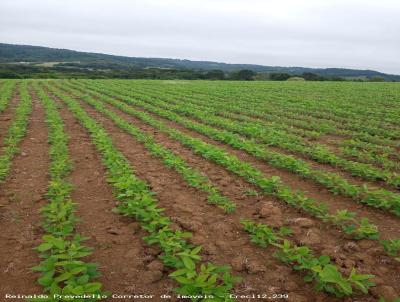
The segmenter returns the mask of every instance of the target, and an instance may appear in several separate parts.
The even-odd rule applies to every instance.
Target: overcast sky
[[[36,45],[130,56],[182,58],[198,60],[207,60],[232,63],[250,63],[266,65],[321,67],[339,67],[380,70],[384,72],[400,74],[400,0],[213,0],[69,0],[65,1],[45,0],[0,0],[0,42],[9,43]]]

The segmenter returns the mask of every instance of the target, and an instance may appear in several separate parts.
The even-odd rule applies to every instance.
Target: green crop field
[[[155,301],[331,301],[399,301],[400,291],[400,83],[231,81],[85,80],[0,80],[0,211],[1,247],[0,295],[18,291],[25,295],[40,294],[30,301],[106,301],[113,298],[123,301],[145,301],[147,295]]]

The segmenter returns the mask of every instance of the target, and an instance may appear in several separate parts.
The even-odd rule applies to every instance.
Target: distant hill
[[[65,49],[60,49],[36,46],[24,45],[17,45],[0,43],[0,63],[25,64],[36,66],[48,67],[59,66],[74,68],[90,68],[108,70],[141,69],[152,68],[175,69],[201,70],[206,71],[218,69],[227,72],[232,72],[244,69],[265,73],[280,72],[300,75],[306,72],[311,72],[326,77],[361,78],[366,78],[381,77],[388,81],[400,81],[400,75],[392,75],[370,70],[362,70],[335,68],[316,68],[294,67],[267,66],[251,64],[232,64],[208,61],[197,61],[163,58],[150,58],[118,56],[98,53],[82,52]],[[53,64],[41,64],[41,63],[56,62]]]

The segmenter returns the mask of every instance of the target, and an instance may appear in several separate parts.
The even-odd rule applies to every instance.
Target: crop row
[[[194,130],[215,140],[223,142],[237,149],[243,150],[256,157],[265,160],[273,166],[285,169],[300,175],[305,178],[309,178],[325,186],[334,193],[348,196],[360,202],[379,208],[386,209],[400,216],[400,196],[396,194],[383,189],[375,190],[371,190],[366,186],[359,186],[350,184],[343,178],[337,174],[311,168],[307,163],[294,157],[271,151],[250,140],[245,140],[236,134],[221,130],[216,129],[184,118],[168,110],[162,110],[162,106],[154,106],[149,103],[139,101],[135,99],[118,96],[124,100],[132,103],[180,124],[190,129]]]
[[[282,100],[275,102],[268,102],[268,107],[263,99],[266,97],[260,93],[257,97],[257,91],[251,92],[251,95],[241,94],[239,99],[234,99],[235,103],[226,101],[232,97],[230,91],[219,100],[215,96],[215,92],[207,92],[202,95],[196,94],[195,98],[183,88],[179,97],[184,99],[186,103],[190,99],[197,103],[202,103],[209,106],[215,106],[238,113],[269,120],[275,120],[318,132],[323,133],[330,133],[360,137],[379,139],[376,135],[381,135],[384,142],[391,143],[386,138],[397,138],[399,132],[395,130],[391,130],[392,126],[385,127],[380,119],[372,128],[372,123],[369,119],[369,123],[358,122],[359,119],[343,120],[339,122],[334,122],[335,116],[331,113],[328,118],[321,118],[315,119],[311,118],[314,112],[308,108],[298,113],[290,112],[289,107],[293,106],[293,102]],[[165,85],[161,89],[159,94],[166,94]],[[174,93],[179,92],[179,87],[168,93]],[[308,101],[302,100],[301,104]],[[151,91],[157,90],[151,87]]]
[[[395,118],[398,118],[399,112],[396,101],[398,94],[396,87],[392,85],[389,90],[389,85],[380,87],[372,85],[368,87],[366,85],[357,87],[354,85],[349,85],[346,90],[343,84],[335,91],[323,89],[320,94],[312,98],[306,95],[311,93],[309,87],[304,87],[302,94],[288,96],[292,93],[285,94],[289,97],[281,99],[289,110],[292,110],[305,116],[309,115],[339,123],[348,123],[352,120],[363,122],[367,121],[371,121],[370,125],[376,128],[382,126],[390,128],[398,128]],[[372,103],[376,106],[367,106]],[[265,90],[259,93],[265,93]],[[300,98],[302,102],[298,102]]]
[[[330,173],[315,169],[311,173],[312,167],[302,160],[268,150],[267,145],[284,145],[287,151],[302,150],[301,153],[312,154],[309,156],[320,162],[327,163],[333,166],[338,166],[343,167],[354,175],[370,180],[386,180],[386,182],[396,188],[400,187],[400,175],[387,171],[382,171],[371,166],[357,163],[341,159],[332,153],[322,145],[315,144],[312,148],[308,146],[301,147],[301,143],[295,138],[291,140],[287,137],[281,136],[276,132],[267,135],[261,128],[257,127],[253,124],[240,125],[229,120],[221,120],[210,118],[210,113],[205,110],[201,111],[176,106],[172,107],[166,104],[156,100],[151,100],[144,98],[148,102],[159,107],[184,115],[192,117],[203,124],[215,126],[225,129],[231,130],[233,132],[224,132],[228,138],[224,142],[228,144],[234,140],[245,142],[240,148],[255,156],[260,157],[266,160],[271,164],[297,173],[306,178],[311,178],[332,190],[336,193],[340,193],[353,198],[374,205],[380,199],[397,207],[400,200],[398,195],[382,189],[375,193],[364,186],[358,189],[357,186],[348,184],[346,180],[337,173]],[[237,133],[253,138],[261,136],[263,141],[266,145],[262,145],[253,141],[244,139],[234,134]],[[293,168],[293,164],[287,166],[279,164],[277,157],[279,157],[284,163],[292,161],[296,162],[300,168]],[[208,129],[208,133],[214,133],[213,138],[217,137],[216,133],[221,133],[224,131],[220,131],[207,127],[203,127],[203,129]],[[339,185],[329,186],[333,179],[338,179]],[[326,176],[324,180],[321,175]],[[143,99],[143,96],[137,97]],[[187,120],[181,119],[187,123]]]
[[[127,88],[131,93],[136,92],[148,94],[154,93],[157,97],[164,98],[170,102],[177,105],[184,105],[189,104],[197,106],[201,110],[205,110],[213,113],[214,114],[222,116],[243,122],[257,122],[257,119],[252,115],[249,116],[247,110],[233,103],[219,102],[214,102],[204,96],[200,98],[189,95],[182,91],[181,93],[173,92],[166,92],[160,89],[150,88],[146,89],[141,86],[140,88],[132,89],[132,87]],[[294,127],[293,121],[288,119],[289,123],[286,123],[286,119],[279,116],[268,114],[270,115],[261,115],[265,119],[265,125],[272,130],[283,130],[283,131],[310,138],[316,138],[323,134],[321,128],[311,128],[309,123],[304,122],[302,127]],[[257,110],[254,112],[260,114]],[[120,82],[114,82],[118,84]]]
[[[136,110],[126,104],[139,105],[136,99],[122,98],[124,102],[117,101],[103,93],[99,93],[92,90],[90,93],[123,111],[140,119],[154,127],[166,133],[175,140],[194,150],[194,152],[223,166],[228,170],[245,178],[247,181],[260,187],[265,194],[273,194],[282,200],[291,205],[304,210],[314,216],[333,223],[339,226],[348,234],[352,234],[355,239],[365,238],[378,239],[379,235],[377,227],[370,223],[367,218],[362,218],[359,222],[355,218],[355,214],[346,210],[339,210],[333,215],[328,213],[327,206],[322,203],[318,203],[314,200],[306,197],[300,192],[293,193],[287,187],[280,192],[282,193],[264,191],[264,186],[267,182],[263,177],[261,172],[250,165],[242,162],[235,157],[213,145],[207,144],[202,141],[186,135],[175,129],[171,129],[167,127],[161,122],[153,118],[144,112]],[[389,256],[400,255],[400,247],[396,243],[398,239],[393,239],[380,242]],[[159,108],[145,108],[151,112],[157,114],[171,120],[171,114],[167,114]],[[279,177],[271,177],[277,186],[281,186]],[[237,162],[237,166],[233,163],[229,164],[228,158],[234,158]],[[240,168],[243,164],[247,167]],[[256,180],[261,177],[261,181]],[[249,176],[247,173],[251,171]],[[72,91],[74,89],[68,88]]]
[[[188,243],[185,238],[191,237],[190,233],[172,229],[170,219],[163,214],[163,209],[159,208],[153,193],[149,191],[148,184],[135,176],[134,171],[128,161],[114,145],[111,139],[104,129],[83,110],[78,103],[67,95],[54,90],[52,92],[65,102],[70,110],[77,119],[90,133],[92,140],[102,157],[102,161],[108,171],[108,181],[113,187],[116,196],[121,203],[117,211],[123,215],[133,217],[139,221],[143,229],[150,234],[143,239],[150,245],[157,245],[162,251],[160,258],[166,266],[172,268],[173,272],[169,276],[180,285],[175,291],[184,295],[214,295],[214,301],[231,301],[229,293],[237,279],[231,275],[228,267],[218,266],[211,263],[201,264],[200,246],[195,247]]]
[[[10,100],[15,90],[16,84],[16,82],[14,81],[6,81],[0,89],[0,113],[4,111],[8,106]]]
[[[361,135],[358,133],[353,133],[342,131],[337,132],[333,130],[329,126],[325,125],[318,121],[306,121],[286,118],[281,116],[260,113],[258,109],[253,109],[252,113],[249,117],[249,112],[245,110],[239,105],[230,103],[226,105],[210,102],[209,98],[192,100],[194,96],[188,96],[184,94],[175,94],[164,99],[171,103],[182,106],[189,103],[195,105],[198,110],[210,112],[215,115],[225,117],[231,120],[250,123],[259,123],[261,126],[266,127],[270,130],[283,130],[292,134],[313,140],[326,133],[334,133],[342,135],[356,137]],[[386,169],[396,169],[400,164],[392,161],[388,158],[388,154],[395,153],[395,149],[392,147],[381,146],[359,141],[358,145],[362,145],[361,151],[357,148],[352,148],[349,155],[349,149],[344,146],[339,155],[348,159],[355,160],[365,163],[378,164],[378,167]],[[158,97],[165,96],[161,90],[152,89],[148,91],[154,94]],[[386,149],[384,153],[375,153],[380,149]],[[375,152],[366,152],[371,149]],[[374,136],[374,142],[378,138]],[[141,92],[146,91],[141,88]],[[255,116],[259,116],[258,120]],[[339,144],[343,141],[339,141]]]
[[[173,139],[179,142],[183,145],[193,150],[193,152],[203,157],[224,167],[228,170],[244,178],[250,183],[259,187],[264,194],[268,195],[272,195],[293,206],[301,209],[316,217],[332,223],[341,227],[346,233],[351,234],[356,238],[377,238],[378,234],[377,228],[364,217],[359,221],[355,218],[355,214],[345,210],[339,211],[333,215],[329,213],[326,205],[307,197],[300,191],[293,192],[290,188],[282,183],[279,178],[275,176],[268,178],[265,177],[262,172],[250,164],[240,160],[235,156],[214,145],[209,144],[199,139],[187,135],[176,129],[167,127],[164,123],[152,117],[148,114],[144,112],[136,110],[125,103],[100,93],[90,92],[93,95],[125,112],[138,118],[146,123],[167,134]],[[133,103],[136,101],[126,99],[126,103]],[[71,93],[74,90],[70,89]]]
[[[167,91],[167,93],[171,94],[178,98],[177,103],[181,100],[188,101],[192,101],[194,104],[201,105],[218,109],[224,109],[231,113],[238,113],[242,116],[251,117],[257,117],[263,120],[283,122],[287,124],[317,132],[321,134],[334,133],[338,133],[337,126],[343,127],[343,121],[337,125],[329,119],[310,119],[310,115],[305,115],[289,114],[286,109],[286,104],[279,103],[279,106],[273,103],[269,103],[268,106],[263,106],[263,102],[258,101],[257,98],[252,98],[250,102],[248,98],[245,102],[231,102],[227,103],[226,100],[229,96],[228,94],[223,100],[214,99],[213,94],[195,95],[188,95],[185,90],[181,91],[175,89],[172,91]],[[163,89],[150,89],[158,94],[165,95],[166,91]],[[349,125],[354,131],[359,130],[353,125]],[[374,128],[375,132],[383,131],[380,129]],[[353,132],[349,131],[345,134],[350,134]],[[224,114],[225,110],[220,114]],[[357,132],[352,133],[356,134]]]
[[[234,99],[241,107],[246,106],[258,117],[263,118],[272,114],[276,114],[282,117],[294,121],[292,123],[301,122],[304,127],[307,123],[314,126],[311,129],[328,133],[335,133],[348,136],[352,136],[364,140],[384,144],[392,144],[393,142],[386,138],[376,136],[376,131],[385,133],[389,133],[391,128],[396,127],[397,123],[393,123],[392,125],[386,124],[381,120],[389,115],[380,116],[377,120],[373,120],[371,113],[365,115],[366,110],[365,106],[361,106],[362,110],[360,112],[360,107],[356,106],[358,113],[354,114],[343,108],[347,106],[349,102],[339,102],[338,98],[327,102],[323,102],[328,95],[326,91],[320,97],[317,101],[313,100],[309,100],[307,95],[300,101],[293,101],[293,95],[287,94],[282,98],[278,99],[273,95],[271,97],[273,101],[264,101],[267,94],[265,91],[252,91],[249,98],[246,94],[239,93],[238,99]],[[360,120],[361,129],[349,130],[342,126],[347,123],[352,127]],[[338,119],[338,113],[336,109],[349,115],[348,119]],[[364,128],[373,125],[373,130],[371,134]],[[325,117],[321,117],[321,113],[328,107],[329,108],[325,113]],[[229,92],[224,99],[233,97]],[[294,112],[290,109],[294,107],[298,108]],[[335,125],[340,128],[335,131]],[[310,93],[310,90],[306,90],[305,93]],[[394,137],[393,133],[388,136]],[[266,109],[268,112],[261,112]],[[356,95],[353,91],[352,94]]]
[[[172,94],[168,91],[160,90],[160,85],[155,85],[154,81],[150,87],[140,82],[140,88],[136,85],[131,85],[122,90],[137,91],[140,89],[139,92],[148,91],[152,93],[156,92],[156,96],[159,98],[170,93],[170,95],[166,100],[170,103],[181,105],[191,104],[196,105],[199,110],[204,111],[210,111],[214,114],[229,118],[229,119],[253,123],[254,122],[263,122],[262,126],[270,130],[283,130],[286,132],[308,138],[314,139],[323,134],[329,132],[329,127],[318,121],[314,122],[307,120],[290,119],[282,116],[270,114],[263,114],[259,112],[259,108],[255,109],[251,106],[252,115],[248,116],[245,109],[240,105],[230,102],[219,102],[210,101],[210,97],[209,93],[204,95],[200,94],[193,94],[189,89],[180,90],[174,87],[174,91],[183,91],[179,94]],[[378,145],[362,141],[358,139],[332,141],[333,144],[345,145],[342,147],[344,148],[351,143],[352,149],[352,157],[347,153],[342,152],[338,156],[355,161],[366,163],[375,164],[379,168],[393,170],[397,163],[388,159],[387,154],[399,159],[400,155],[396,157],[396,150],[392,147]],[[341,131],[341,135],[360,137],[365,140],[383,144],[393,144],[393,142],[363,133],[349,133]],[[255,116],[259,116],[258,120]]]
[[[326,260],[327,256],[323,256],[317,259],[309,253],[305,255],[300,254],[303,250],[310,251],[306,246],[300,247],[287,247],[287,241],[282,246],[282,252],[286,252],[286,254],[298,259],[302,269],[308,269],[312,271],[312,278],[307,281],[317,280],[317,289],[326,291],[328,293],[338,296],[351,295],[353,294],[353,290],[352,286],[357,287],[365,293],[368,291],[368,287],[373,284],[368,280],[374,276],[366,275],[358,275],[354,268],[349,277],[345,278],[340,274],[336,265]],[[103,113],[115,122],[119,126],[123,129],[128,132],[130,128],[134,128],[135,138],[140,130],[120,117],[112,111],[105,108],[100,101],[95,100],[86,94],[79,93],[68,90],[68,92],[82,99],[99,111]],[[54,86],[49,88],[53,93],[57,93],[60,97],[60,90],[55,90]],[[286,261],[296,269],[300,266],[293,264],[293,261]],[[276,246],[281,246],[276,242],[275,242]],[[139,139],[139,141],[143,141],[143,138]]]
[[[282,131],[278,131],[256,122],[257,121],[243,123],[239,123],[225,118],[218,117],[211,111],[204,108],[200,109],[194,106],[184,103],[177,105],[172,104],[167,101],[159,101],[165,97],[157,95],[149,97],[141,93],[133,93],[129,92],[129,96],[139,98],[163,108],[169,110],[188,116],[195,118],[205,124],[218,127],[254,139],[258,140],[267,146],[275,146],[291,152],[300,154],[321,163],[330,165],[334,167],[339,167],[355,176],[368,180],[381,180],[396,188],[400,185],[400,175],[392,172],[379,169],[367,164],[359,163],[341,158],[332,152],[322,144],[308,143],[299,137],[288,134]]]
[[[199,171],[189,166],[184,159],[176,155],[170,150],[160,144],[155,142],[154,138],[140,130],[139,128],[128,122],[112,111],[104,107],[102,103],[94,99],[87,95],[80,94],[79,96],[89,104],[99,111],[104,114],[116,123],[116,125],[132,136],[144,145],[150,152],[154,156],[161,159],[166,166],[174,170],[180,174],[187,184],[195,188],[199,189],[207,194],[207,201],[211,204],[215,204],[226,212],[228,213],[235,210],[236,206],[231,200],[221,194],[217,188],[212,184],[210,180]],[[54,86],[47,86],[55,93]]]
[[[36,251],[40,253],[40,257],[43,259],[39,265],[32,269],[41,273],[38,282],[51,297],[49,301],[70,301],[68,295],[89,295],[102,296],[107,295],[101,291],[102,283],[92,281],[98,277],[97,264],[85,262],[84,258],[92,253],[91,249],[82,244],[86,239],[75,232],[75,223],[79,220],[75,213],[75,204],[71,199],[72,185],[66,180],[72,168],[72,163],[69,156],[68,145],[69,138],[65,132],[62,119],[55,104],[35,82],[34,87],[45,110],[46,122],[49,130],[48,139],[50,146],[49,152],[50,156],[50,180],[46,197],[49,203],[42,207],[41,211],[43,218],[42,226],[46,233],[42,238],[42,243],[36,247]],[[99,298],[88,298],[86,299],[77,299],[77,301],[97,301]],[[38,302],[44,299],[37,299]]]
[[[379,153],[368,150],[360,149],[355,147],[341,146],[340,145],[339,149],[341,153],[341,156],[351,160],[356,160],[359,162],[374,164],[376,166],[384,169],[393,171],[397,172],[400,171],[400,162],[395,161],[391,160],[391,152],[383,153]],[[394,150],[392,154],[397,154]]]
[[[19,151],[18,145],[26,133],[29,122],[29,116],[31,112],[32,108],[32,101],[27,88],[27,83],[23,82],[20,86],[20,102],[15,112],[14,118],[3,141],[3,147],[0,151],[0,183],[2,183],[5,179],[8,174],[14,157]]]
[[[293,270],[304,271],[308,274],[303,279],[308,282],[315,281],[317,290],[329,293],[339,297],[349,296],[354,294],[354,289],[358,289],[367,295],[369,287],[375,285],[371,280],[375,275],[358,274],[353,267],[348,277],[344,277],[335,264],[331,262],[330,257],[326,255],[314,256],[312,250],[306,246],[298,246],[291,243],[287,238],[291,233],[290,229],[283,227],[278,230],[275,230],[267,225],[254,222],[250,220],[243,220],[242,224],[245,230],[250,234],[251,242],[264,248],[272,246],[279,250],[273,255],[283,262],[291,266]]]
[[[196,98],[201,94],[210,98],[214,101],[222,101],[233,100],[237,103],[242,104],[251,104],[250,109],[256,108],[260,108],[267,111],[267,113],[278,112],[283,115],[287,114],[291,117],[295,117],[301,120],[311,120],[310,117],[315,118],[321,123],[326,122],[341,126],[347,124],[351,127],[356,127],[349,122],[354,121],[362,129],[368,128],[373,125],[373,130],[372,134],[376,134],[374,130],[379,132],[381,127],[390,128],[398,128],[396,121],[399,117],[398,110],[392,110],[396,102],[390,101],[385,104],[382,101],[382,106],[378,106],[380,102],[381,96],[374,99],[371,91],[367,94],[361,95],[360,91],[351,86],[349,93],[342,98],[337,97],[330,91],[324,89],[321,94],[310,98],[313,91],[310,87],[285,87],[285,90],[278,86],[279,91],[268,90],[261,84],[256,83],[247,85],[257,87],[245,87],[239,87],[235,90],[233,86],[228,84],[226,91],[220,91],[220,84],[212,90],[201,89],[197,89],[190,91],[195,94],[197,90]],[[367,100],[367,96],[376,106],[372,107],[365,107],[365,100],[359,101],[363,98]],[[187,87],[181,87],[187,94],[191,94]],[[339,90],[334,92],[345,91],[342,84]],[[392,100],[396,100],[396,96],[391,96]],[[174,91],[179,90],[179,87],[174,87]],[[164,89],[168,85],[161,85]],[[313,87],[315,92],[318,88]],[[368,120],[368,124],[363,123]],[[362,92],[366,92],[365,88]],[[388,95],[386,99],[390,99]]]
[[[341,148],[348,148],[356,150],[361,157],[364,152],[370,153],[372,157],[381,156],[389,158],[392,163],[393,161],[395,165],[399,163],[400,158],[400,154],[396,150],[394,147],[377,145],[365,142],[358,140],[349,139],[347,140],[339,141],[334,144]],[[375,160],[375,164],[378,160]]]

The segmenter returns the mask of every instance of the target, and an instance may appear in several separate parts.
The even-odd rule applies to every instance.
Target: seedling
[[[256,196],[259,196],[258,192],[256,190],[252,189],[248,189],[245,191],[245,195],[248,196],[254,196],[252,197]]]
[[[291,234],[290,229],[282,228],[277,231],[270,227],[264,224],[258,224],[249,220],[245,220],[241,222],[245,230],[250,234],[251,242],[264,248],[272,246],[279,250],[273,255],[283,262],[291,265],[294,270],[306,271],[305,281],[310,282],[315,281],[317,291],[324,291],[337,297],[341,297],[348,296],[353,294],[353,289],[358,289],[364,293],[368,293],[368,288],[375,284],[369,280],[375,276],[359,274],[353,268],[350,274],[347,278],[342,275],[337,268],[331,261],[329,256],[323,255],[315,257],[309,247],[305,246],[297,246],[292,244],[286,237]]]

